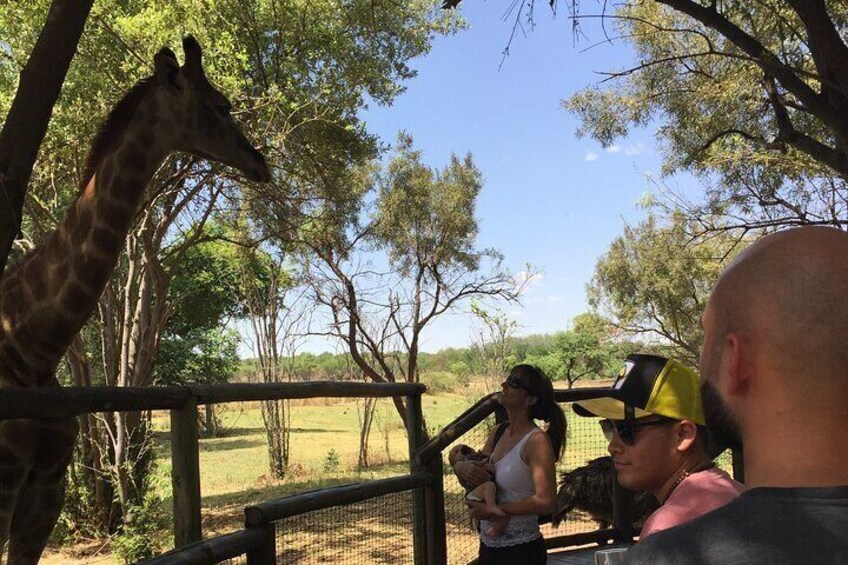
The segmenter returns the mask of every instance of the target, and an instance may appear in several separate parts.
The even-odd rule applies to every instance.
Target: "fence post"
[[[424,565],[428,564],[427,545],[426,492],[424,488],[417,488],[412,491],[412,520],[414,561],[415,565]],[[407,429],[409,448],[410,473],[414,473],[419,470],[419,466],[415,458],[415,454],[423,442],[423,417],[420,394],[414,394],[406,397]]]
[[[201,506],[197,410],[197,399],[192,395],[182,408],[170,410],[171,428],[172,477],[174,525],[174,542],[176,548],[202,540],[200,504]]]
[[[444,477],[442,457],[440,452],[427,466],[427,471],[434,481],[424,486],[426,531],[427,543],[427,553],[428,565],[445,565],[447,561],[445,504],[444,497]]]
[[[261,545],[248,551],[246,556],[247,558],[247,565],[276,565],[276,528],[273,522],[257,526],[265,531],[265,539]]]
[[[614,474],[612,479],[613,485],[613,525],[615,530],[614,537],[615,543],[632,543],[634,535],[633,524],[634,520],[633,513],[633,497],[632,492],[619,485],[617,478],[617,474]]]

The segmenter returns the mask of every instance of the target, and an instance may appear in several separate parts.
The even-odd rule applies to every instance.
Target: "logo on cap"
[[[627,359],[624,364],[624,365],[621,369],[617,378],[613,386],[613,389],[620,389],[625,382],[626,378],[632,370],[635,365],[634,361]]]

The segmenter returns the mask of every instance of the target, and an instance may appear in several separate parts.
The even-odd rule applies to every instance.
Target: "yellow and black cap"
[[[573,404],[573,409],[578,415],[599,417],[616,420],[632,419],[653,415],[662,416],[678,420],[689,420],[699,425],[704,425],[705,421],[700,394],[700,379],[696,372],[676,360],[654,355],[640,354],[631,354],[627,358],[614,384],[601,397],[582,400]]]

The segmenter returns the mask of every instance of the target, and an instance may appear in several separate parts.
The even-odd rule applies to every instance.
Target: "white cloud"
[[[644,146],[641,142],[636,144],[630,145],[624,149],[624,154],[627,156],[635,156],[640,154],[644,152]]]
[[[607,153],[618,153],[621,151],[621,147],[617,145],[614,144],[606,148]]]
[[[584,160],[589,162],[596,161],[599,159],[599,155],[592,151],[588,151],[590,152],[587,152],[584,158]]]

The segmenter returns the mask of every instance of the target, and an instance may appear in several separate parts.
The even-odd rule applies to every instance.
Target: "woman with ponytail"
[[[491,527],[487,519],[498,519],[498,515],[487,511],[484,503],[467,501],[473,517],[481,520],[479,563],[483,565],[534,565],[547,563],[547,554],[538,523],[538,516],[552,513],[555,503],[555,462],[560,458],[565,446],[566,424],[564,413],[554,399],[553,386],[549,378],[537,367],[524,364],[513,367],[503,385],[498,401],[506,411],[508,418],[505,430],[493,430],[481,452],[489,456],[495,468],[494,480],[497,486],[498,508],[510,517],[505,529]],[[481,461],[465,460],[453,464],[454,471],[464,482],[474,485],[481,484],[492,479]],[[534,420],[547,421],[547,434],[535,425]]]

